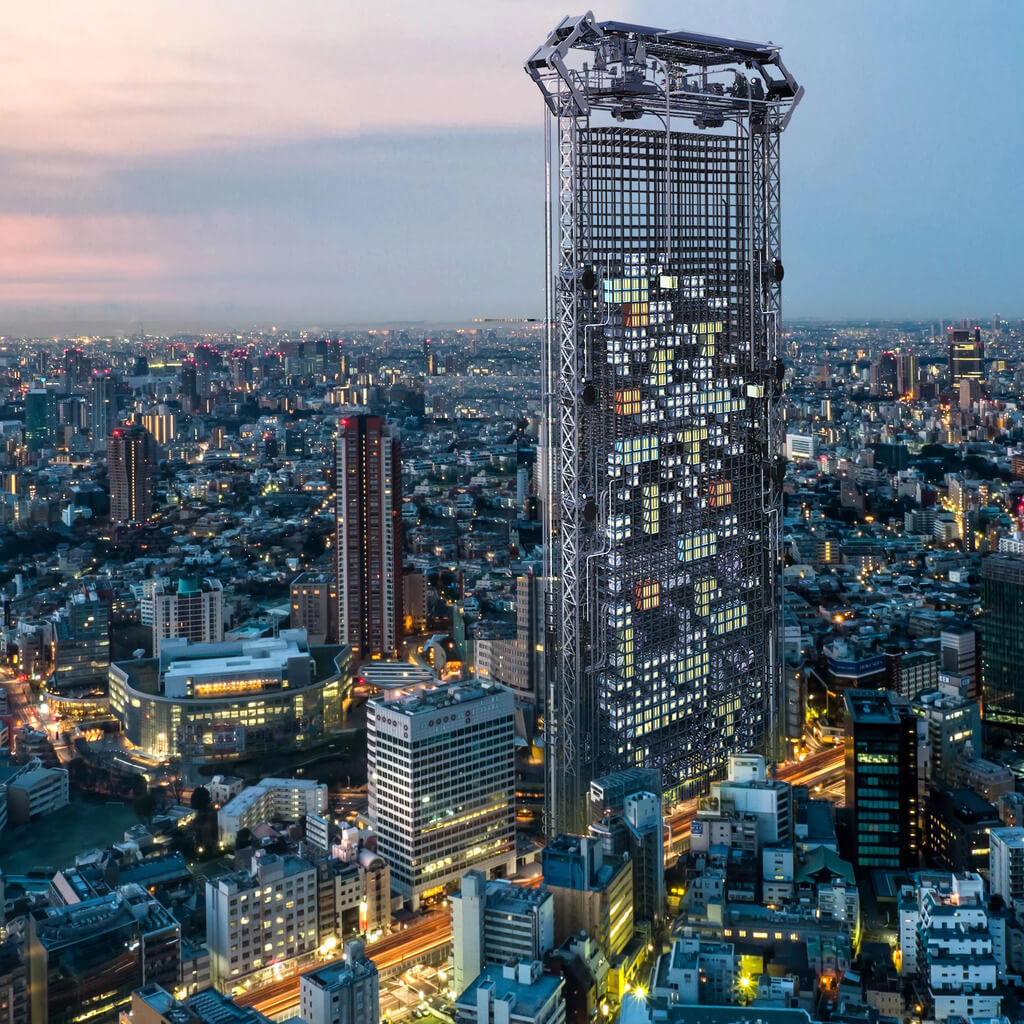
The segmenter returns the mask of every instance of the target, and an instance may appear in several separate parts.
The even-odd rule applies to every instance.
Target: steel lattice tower
[[[564,20],[525,64],[546,102],[548,326],[543,372],[545,410],[542,437],[546,524],[547,832],[585,830],[589,782],[596,776],[633,765],[659,769],[669,799],[700,792],[724,768],[730,752],[772,747],[780,676],[778,648],[782,460],[778,408],[784,372],[778,346],[782,267],[780,249],[779,138],[803,92],[782,64],[777,47],[612,22],[599,23],[590,14]]]

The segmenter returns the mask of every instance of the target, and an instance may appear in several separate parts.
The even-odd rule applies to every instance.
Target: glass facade
[[[998,553],[987,556],[982,563],[982,614],[981,618],[983,715],[986,737],[993,737],[998,730],[1014,738],[1024,737],[1024,675],[1020,672],[1024,661],[1024,556],[1011,553]]]

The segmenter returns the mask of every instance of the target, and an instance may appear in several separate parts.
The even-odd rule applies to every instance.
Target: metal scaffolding
[[[774,745],[779,669],[778,642],[782,457],[778,405],[784,370],[778,351],[780,301],[779,137],[803,91],[782,64],[777,47],[612,22],[597,23],[590,14],[564,20],[524,65],[544,95],[546,105],[548,324],[544,368],[543,475],[546,501],[547,832],[585,830],[590,780],[631,765],[659,769],[669,799],[701,792],[735,751]]]

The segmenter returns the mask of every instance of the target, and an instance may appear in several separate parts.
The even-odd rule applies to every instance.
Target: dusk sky
[[[542,102],[520,65],[567,11],[539,0],[384,0],[375,4],[209,0],[55,0],[12,8],[0,44],[0,332],[147,327],[271,323],[299,326],[539,315],[542,310]],[[774,41],[807,94],[783,139],[785,306],[788,317],[1024,316],[1024,136],[1021,112],[1024,5],[1018,0],[858,0],[811,0],[615,3],[593,8],[597,17]]]

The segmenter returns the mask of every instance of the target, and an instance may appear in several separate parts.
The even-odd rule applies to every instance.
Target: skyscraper
[[[157,582],[142,600],[141,615],[143,625],[151,625],[153,632],[153,656],[159,658],[162,642],[171,639],[182,639],[197,643],[215,643],[224,640],[224,596],[222,583],[214,578],[181,577],[172,588]]]
[[[340,641],[350,646],[357,661],[394,655],[403,634],[403,612],[400,442],[393,428],[380,416],[358,415],[342,419],[336,454],[337,484],[337,535],[339,630]]]
[[[958,388],[963,380],[984,380],[984,345],[981,339],[980,328],[966,329],[958,329],[950,327],[948,331],[948,366],[953,388]]]
[[[114,420],[114,408],[113,397],[111,393],[113,385],[109,370],[95,370],[89,378],[88,412],[90,433],[92,440],[93,451],[102,451],[107,442],[107,438]]]
[[[852,809],[851,831],[855,845],[854,863],[859,867],[878,868],[917,867],[920,859],[920,825],[918,801],[918,719],[906,700],[886,690],[849,689],[846,693],[847,710],[846,759],[845,765],[846,805]]]
[[[611,22],[598,24],[589,16],[565,19],[525,64],[547,101],[550,257],[547,342],[544,363],[543,483],[547,526],[548,777],[548,830],[581,832],[587,823],[586,800],[590,779],[628,766],[660,769],[668,800],[701,790],[724,769],[730,752],[757,748],[773,735],[779,668],[777,652],[779,543],[782,472],[778,408],[785,368],[780,357],[779,138],[802,91],[780,61],[777,47]]]
[[[995,553],[982,560],[982,604],[981,629],[983,722],[986,740],[990,740],[995,729],[1004,730],[1020,739],[1024,734],[1024,677],[1020,671],[1024,661],[1024,555],[1013,553]]]
[[[30,451],[37,452],[54,444],[57,419],[56,394],[44,387],[37,387],[29,390],[26,395],[24,420],[26,445]]]
[[[140,426],[120,426],[110,432],[107,442],[107,455],[111,505],[110,509],[111,521],[115,523],[143,523],[149,519],[152,507],[152,476],[156,463],[156,449],[152,436]]]

